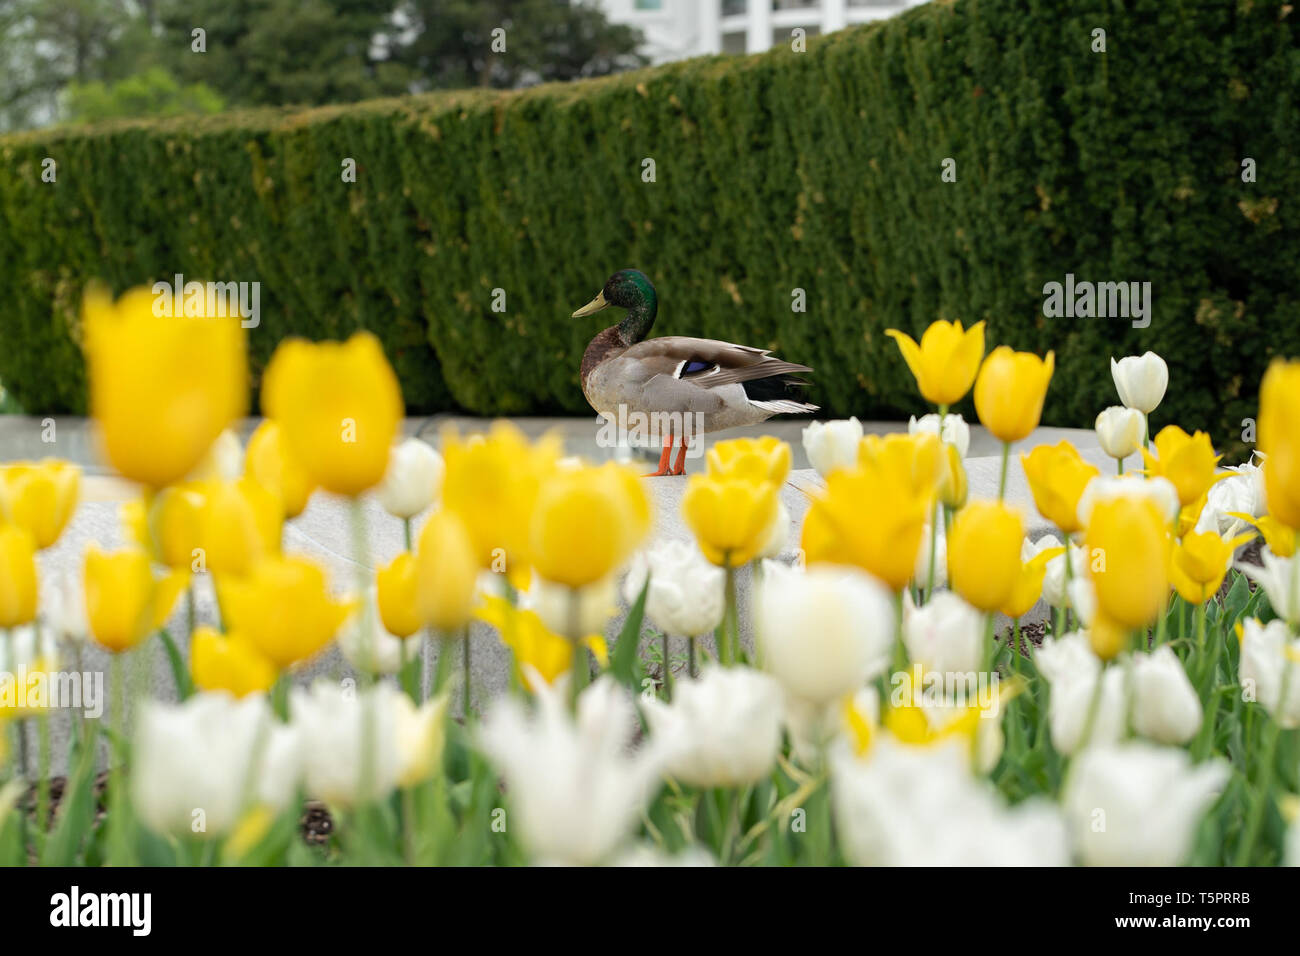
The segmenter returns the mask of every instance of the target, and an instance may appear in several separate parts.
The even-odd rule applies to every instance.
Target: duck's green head
[[[588,316],[602,310],[611,305],[627,309],[628,313],[618,325],[625,339],[635,342],[644,337],[653,323],[657,310],[657,296],[653,285],[645,274],[635,269],[624,269],[611,275],[597,296],[590,302],[573,313],[574,317]]]

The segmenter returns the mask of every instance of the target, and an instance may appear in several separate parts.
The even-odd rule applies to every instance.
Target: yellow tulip
[[[95,641],[113,653],[121,653],[129,650],[162,627],[189,579],[185,572],[170,572],[160,578],[155,578],[148,553],[136,547],[107,553],[92,545],[85,554],[84,581],[86,617],[90,632]]]
[[[1146,474],[1150,477],[1165,477],[1176,487],[1181,506],[1186,507],[1198,501],[1216,481],[1229,477],[1231,472],[1216,475],[1216,467],[1220,457],[1214,454],[1208,434],[1198,431],[1191,436],[1175,424],[1162,428],[1153,441],[1156,451],[1154,455],[1147,449],[1141,450],[1147,465]]]
[[[228,629],[245,637],[281,671],[313,656],[332,640],[340,625],[356,609],[357,601],[338,601],[330,595],[324,573],[318,566],[303,558],[276,556],[258,562],[247,577],[218,580],[217,586]]]
[[[275,665],[269,660],[247,639],[237,634],[223,635],[208,627],[199,627],[193,635],[190,654],[191,674],[195,685],[203,690],[228,692],[237,698],[268,691],[276,682],[278,675]]]
[[[933,485],[917,485],[889,468],[858,465],[856,469],[839,469],[828,476],[825,494],[812,502],[804,522],[801,545],[808,563],[832,563],[858,566],[884,582],[895,592],[901,592],[913,574],[927,516],[933,501]]]
[[[426,625],[422,610],[418,570],[415,556],[409,552],[401,552],[389,564],[379,569],[376,575],[377,603],[381,620],[386,630],[395,637],[406,638],[416,633]]]
[[[430,626],[447,633],[458,630],[469,620],[475,596],[479,568],[468,531],[459,515],[444,508],[431,515],[421,531],[415,557],[416,585],[419,617]]]
[[[970,390],[984,354],[984,321],[979,322],[965,331],[960,321],[949,322],[940,320],[932,323],[923,334],[919,345],[909,335],[894,329],[886,330],[886,334],[895,340],[924,398],[935,405],[948,406],[955,404]]]
[[[919,432],[914,434],[895,433],[884,436],[866,435],[859,444],[858,464],[866,470],[879,472],[889,480],[909,484],[920,489],[936,489],[945,469],[943,444],[935,433]]]
[[[184,478],[198,465],[220,433],[246,410],[248,397],[244,331],[237,317],[155,316],[153,295],[144,287],[130,290],[114,303],[103,289],[91,288],[84,299],[83,321],[90,407],[107,459],[121,475],[157,489]]]
[[[1287,362],[1279,359],[1271,364],[1261,383],[1258,435],[1260,448],[1266,455],[1263,465],[1265,492],[1271,515],[1292,529],[1300,529],[1300,361]]]
[[[553,684],[558,677],[570,671],[575,642],[548,629],[536,611],[518,609],[501,597],[490,595],[474,615],[497,629],[503,642],[513,653],[517,676],[524,685],[528,686],[528,669],[535,670],[546,684]],[[579,642],[593,653],[601,667],[608,666],[607,644],[601,635],[589,635]]]
[[[709,473],[719,478],[737,474],[746,475],[757,474],[779,486],[785,482],[791,468],[792,454],[789,444],[771,435],[758,438],[739,438],[718,442],[709,451],[707,457],[707,468]],[[752,466],[744,461],[751,456],[756,460]]]
[[[1014,442],[1026,438],[1039,424],[1046,393],[1054,368],[1054,353],[1049,351],[1044,360],[1031,353],[1014,351],[1006,346],[999,346],[985,359],[975,383],[974,400],[979,419],[995,437],[1004,442]]]
[[[771,529],[778,516],[778,487],[767,481],[756,482],[740,477],[716,477],[709,475],[697,474],[690,477],[682,501],[682,512],[706,558],[715,565],[735,568],[752,561],[766,542]]]
[[[296,338],[280,343],[266,370],[262,390],[263,408],[279,424],[287,448],[311,480],[330,491],[353,497],[380,483],[387,471],[390,448],[399,430],[404,409],[400,386],[377,338],[368,332],[358,332],[345,342],[310,343]]]
[[[1225,541],[1217,532],[1189,533],[1172,548],[1169,569],[1170,581],[1183,599],[1194,605],[1203,603],[1217,592],[1230,566],[1236,547],[1254,537],[1250,532]]]
[[[233,481],[215,481],[206,483],[200,514],[200,539],[207,570],[217,575],[245,575],[260,561],[279,552],[282,529],[280,503],[273,493],[252,479],[244,478]]]
[[[542,485],[531,516],[529,552],[534,568],[545,579],[577,589],[603,579],[626,560],[648,532],[650,524],[650,503],[642,484],[634,473],[620,465],[610,463],[597,467],[586,466],[556,471]]]
[[[51,458],[38,463],[17,463],[6,466],[0,473],[0,501],[4,516],[9,522],[25,529],[32,535],[37,548],[44,549],[54,544],[66,526],[76,506],[80,489],[81,469],[67,462]]]
[[[203,571],[206,567],[203,546],[203,511],[205,504],[205,483],[191,482],[170,486],[162,490],[154,499],[148,511],[147,522],[143,532],[137,530],[132,536],[136,542],[150,551],[155,559],[173,569],[186,568],[192,571]],[[132,508],[132,515],[143,513],[143,502],[139,513]]]
[[[1090,574],[1096,594],[1098,613],[1119,629],[1131,630],[1147,626],[1165,608],[1169,590],[1168,578],[1170,539],[1168,523],[1153,499],[1137,495],[1118,495],[1100,499],[1093,505],[1085,533],[1085,544],[1090,560]]]
[[[958,513],[951,528],[947,551],[950,579],[954,590],[973,606],[984,611],[996,611],[1010,602],[1021,575],[1020,551],[1024,535],[1024,521],[1017,511],[999,502],[975,501]]]
[[[965,506],[968,498],[968,478],[960,452],[955,445],[944,443],[942,447],[941,466],[938,493],[940,499],[947,508],[958,510]]]
[[[1244,521],[1255,527],[1264,539],[1267,546],[1271,552],[1280,557],[1292,557],[1296,550],[1296,531],[1281,522],[1272,515],[1266,515],[1257,519],[1250,515],[1236,512],[1228,512],[1231,516]]]
[[[1010,596],[1000,609],[1001,613],[1012,619],[1020,618],[1030,610],[1041,596],[1047,563],[1065,552],[1064,546],[1046,549],[1038,553],[1028,562],[1022,563]]]
[[[1111,620],[1103,613],[1099,612],[1095,614],[1087,631],[1091,648],[1098,658],[1104,661],[1112,660],[1128,647],[1132,639],[1132,630]]]
[[[250,438],[245,454],[245,476],[251,478],[268,489],[278,498],[285,518],[297,517],[305,508],[308,500],[316,485],[288,448],[281,428],[273,419],[264,419]]]
[[[542,482],[555,471],[562,451],[559,439],[548,435],[532,445],[514,424],[497,422],[486,436],[476,435],[462,440],[453,430],[443,434],[442,449],[446,468],[442,496],[444,509],[459,516],[471,540],[479,567],[507,573],[515,587],[526,587],[530,577],[527,553],[531,514]]]
[[[1070,442],[1063,441],[1054,446],[1039,446],[1027,455],[1021,455],[1021,462],[1038,511],[1067,535],[1080,531],[1081,525],[1078,515],[1078,503],[1084,489],[1091,480],[1099,475],[1099,469],[1085,461]]]
[[[38,574],[35,556],[35,547],[31,534],[25,530],[13,525],[0,525],[0,627],[7,628],[29,623],[35,618],[38,599]]]

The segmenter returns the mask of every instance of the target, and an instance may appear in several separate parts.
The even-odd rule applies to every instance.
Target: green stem
[[[463,653],[463,700],[462,715],[467,723],[470,716],[470,706],[472,679],[471,674],[471,644],[470,629],[466,627],[462,641]]]
[[[1004,497],[1008,468],[1010,446],[1010,442],[1003,442],[1002,446],[998,498],[1000,502]]]
[[[697,663],[696,638],[691,636],[688,640],[688,667],[690,676],[694,679],[698,676]]]
[[[1233,865],[1245,867],[1249,863],[1259,836],[1265,809],[1271,802],[1271,791],[1273,782],[1276,753],[1282,729],[1279,719],[1286,705],[1292,669],[1292,661],[1287,656],[1283,671],[1276,715],[1270,725],[1262,759],[1261,775],[1247,821],[1244,836]]]
[[[661,638],[662,668],[662,683],[665,700],[671,701],[672,696],[671,685],[670,650],[670,640],[667,633],[662,633]]]

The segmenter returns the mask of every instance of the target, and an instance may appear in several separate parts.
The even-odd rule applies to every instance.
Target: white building
[[[778,44],[789,43],[793,29],[802,28],[807,36],[828,33],[848,26],[891,17],[926,0],[595,0],[611,22],[633,25],[641,29],[647,40],[641,50],[655,64],[707,54],[760,52]]]

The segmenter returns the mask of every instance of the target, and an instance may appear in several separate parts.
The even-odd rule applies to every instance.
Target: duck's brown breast
[[[592,372],[603,362],[626,350],[627,346],[619,335],[617,327],[611,327],[604,330],[594,337],[588,345],[582,357],[580,368],[580,381],[585,395],[590,403],[592,398],[588,388],[588,380]]]

